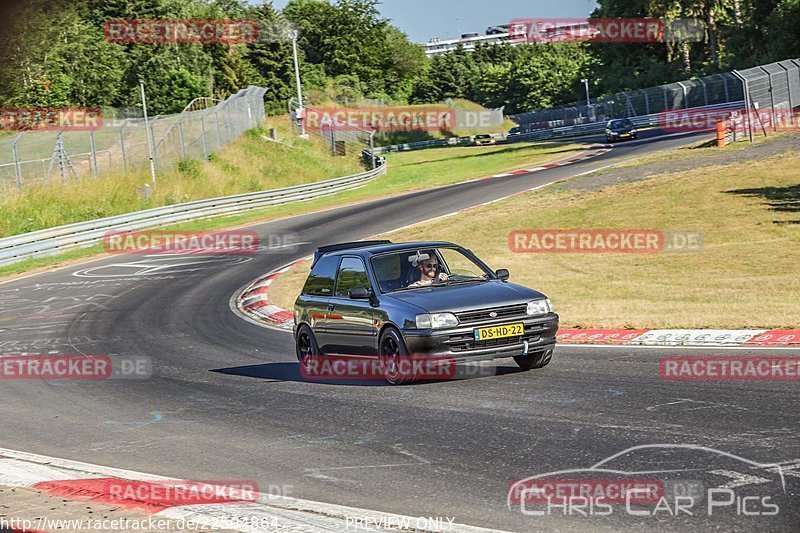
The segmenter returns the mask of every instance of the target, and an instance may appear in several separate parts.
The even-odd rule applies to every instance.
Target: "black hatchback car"
[[[607,141],[612,142],[622,140],[638,139],[638,131],[632,121],[628,119],[615,119],[608,122],[605,131]]]
[[[310,274],[294,308],[294,331],[297,357],[303,369],[318,362],[321,355],[341,355],[358,358],[378,358],[385,379],[394,385],[415,377],[399,370],[408,357],[443,358],[455,363],[510,357],[524,370],[542,367],[551,362],[559,321],[549,299],[535,290],[508,282],[509,272],[504,269],[493,271],[469,250],[449,242],[393,243],[389,241],[363,241],[321,247],[316,251]]]

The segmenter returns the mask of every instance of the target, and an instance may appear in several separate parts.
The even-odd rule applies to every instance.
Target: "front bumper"
[[[607,141],[628,140],[633,140],[637,138],[637,133],[627,133],[625,134],[606,134]]]
[[[440,356],[454,359],[459,362],[487,360],[531,354],[553,348],[556,342],[556,336],[559,324],[559,316],[553,312],[539,317],[529,317],[464,325],[454,328],[439,330],[416,330],[408,329],[403,331],[404,340],[410,354],[420,354]],[[475,328],[514,323],[524,323],[524,332],[522,336],[486,341],[474,341],[474,332]]]

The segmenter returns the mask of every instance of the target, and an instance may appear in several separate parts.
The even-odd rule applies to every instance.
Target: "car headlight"
[[[546,299],[532,301],[527,303],[526,314],[534,316],[539,315],[543,315],[554,311],[553,305],[549,299],[545,298]]]
[[[448,327],[453,327],[458,325],[458,320],[453,313],[434,313],[432,314],[424,314],[416,315],[416,325],[418,329],[436,329]]]

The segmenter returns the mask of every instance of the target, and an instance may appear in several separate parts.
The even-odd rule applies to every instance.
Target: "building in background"
[[[425,52],[428,57],[444,54],[457,49],[459,45],[463,46],[464,50],[469,51],[473,51],[478,43],[492,44],[497,44],[507,42],[513,45],[522,44],[521,42],[511,42],[508,23],[503,25],[498,25],[487,28],[484,35],[477,33],[467,33],[463,34],[457,39],[441,40],[437,37],[432,38],[429,42],[425,44]]]

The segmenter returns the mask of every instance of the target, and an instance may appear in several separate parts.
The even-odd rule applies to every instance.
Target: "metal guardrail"
[[[595,122],[535,130],[527,133],[509,135],[504,138],[503,134],[492,134],[493,138],[509,143],[529,141],[549,140],[590,135],[603,134],[608,121]],[[471,143],[472,137],[458,137],[460,138],[437,139],[380,147],[374,150],[374,154],[382,154],[435,147],[461,145],[467,145]],[[628,117],[636,127],[649,127],[662,125],[664,112],[647,115]],[[719,109],[735,109],[744,107],[745,101],[728,102],[697,107],[676,109],[669,112],[695,111]]]
[[[608,121],[602,121],[576,125],[545,129],[514,135],[508,138],[509,142],[516,142],[538,140],[544,140],[600,134],[604,133]],[[664,113],[660,113],[633,117],[628,117],[637,128],[662,125]],[[678,109],[671,111],[677,113],[688,111],[723,109],[735,109],[744,107],[744,101],[736,101],[684,109]]]
[[[171,205],[79,223],[41,230],[0,239],[0,266],[10,264],[27,259],[55,254],[75,248],[84,247],[100,242],[108,231],[135,230],[197,219],[234,214],[253,209],[295,201],[305,201],[333,194],[340,191],[356,188],[385,173],[388,167],[384,164],[375,169],[349,176],[313,183],[253,193],[248,193]]]

